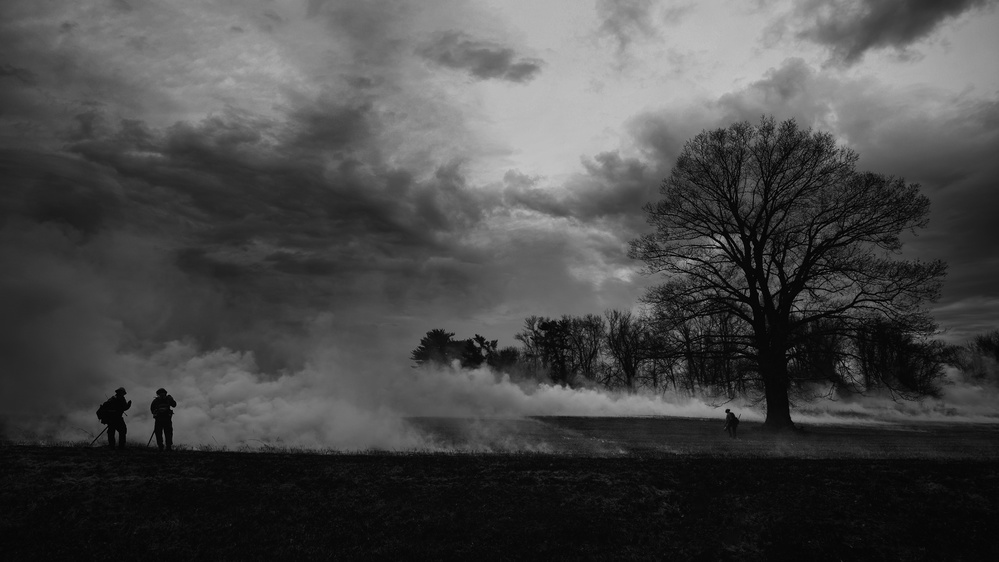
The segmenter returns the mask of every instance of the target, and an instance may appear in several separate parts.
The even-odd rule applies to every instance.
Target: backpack
[[[110,398],[103,403],[102,403],[98,409],[97,408],[96,414],[100,423],[104,424],[108,423],[107,419],[110,413],[113,409],[111,404],[112,398]]]

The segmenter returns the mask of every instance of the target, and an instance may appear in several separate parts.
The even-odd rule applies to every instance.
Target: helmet
[[[157,395],[163,395],[167,394],[167,391],[163,388],[159,388],[156,392]]]
[[[120,387],[115,390],[116,395],[117,394],[122,394],[122,395],[126,394],[126,391],[124,387]]]
[[[730,409],[726,409],[725,412],[728,413],[730,412]]]

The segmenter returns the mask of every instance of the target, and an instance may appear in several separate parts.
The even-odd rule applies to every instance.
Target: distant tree
[[[992,330],[992,331],[975,336],[972,341],[969,347],[978,354],[984,357],[989,358],[995,362],[999,362],[999,330]]]
[[[539,347],[542,359],[542,364],[547,368],[549,377],[553,383],[568,385],[572,383],[575,376],[573,350],[570,338],[570,323],[564,318],[560,320],[552,319],[543,319],[538,325]]]
[[[606,347],[610,360],[610,386],[620,386],[631,392],[635,391],[645,368],[651,358],[651,334],[647,323],[643,317],[634,315],[629,311],[610,310],[604,313],[607,321]]]
[[[498,350],[490,362],[490,366],[500,372],[519,375],[521,370],[522,356],[521,351],[515,347],[509,346]]]
[[[841,323],[833,320],[825,320],[803,325],[789,350],[788,357],[789,378],[799,392],[823,386],[833,393],[845,395],[861,390],[855,383],[850,366],[850,345],[851,341],[848,328]]]
[[[582,317],[576,317],[562,316],[562,325],[568,332],[568,341],[572,355],[572,370],[589,381],[595,381],[601,366],[601,351],[604,345],[606,326],[602,317],[595,314],[589,314]]]
[[[942,373],[946,349],[942,343],[920,338],[912,334],[907,325],[898,325],[881,318],[875,318],[859,325],[854,338],[857,350],[857,361],[864,388],[868,390],[883,388],[904,398],[914,398],[926,395],[938,396],[940,392],[937,382]]]
[[[902,247],[901,234],[926,226],[930,202],[915,185],[898,178],[854,170],[858,157],[850,148],[838,147],[832,135],[799,128],[793,120],[778,123],[766,117],[756,126],[745,122],[699,134],[686,143],[671,173],[661,185],[662,200],[645,207],[654,232],[632,242],[630,256],[646,261],[649,272],[665,274],[665,282],[651,289],[644,298],[676,327],[694,318],[725,314],[733,319],[733,332],[725,341],[750,360],[767,408],[765,426],[774,429],[792,428],[789,395],[795,373],[789,366],[791,351],[810,325],[831,320],[854,323],[870,316],[882,317],[906,329],[923,330],[933,324],[922,305],[937,298],[946,267],[943,262],[904,261],[896,257]]]
[[[601,317],[592,314],[584,317],[573,317],[565,315],[558,319],[534,316],[528,317],[525,321],[524,330],[516,335],[515,339],[524,344],[524,360],[531,366],[538,377],[543,376],[556,384],[572,385],[578,382],[577,375],[593,381],[599,368],[600,351],[602,346],[605,326]]]
[[[986,333],[976,335],[971,341],[964,345],[953,349],[949,349],[948,357],[949,363],[956,366],[963,372],[965,377],[976,382],[989,382],[999,386],[999,330],[993,330]]]
[[[498,340],[489,340],[478,334],[469,339],[459,340],[454,339],[454,333],[441,329],[435,329],[430,331],[421,339],[418,347],[411,352],[411,359],[419,365],[451,366],[457,360],[462,368],[478,368],[485,364],[494,367],[502,363],[509,367],[513,366],[520,359],[518,354],[511,355],[508,349],[502,358],[497,350]]]
[[[487,340],[479,334],[475,334],[473,338],[465,341],[465,349],[462,356],[462,366],[468,368],[477,368],[484,364],[493,365],[495,361],[497,350],[498,340]]]
[[[699,392],[723,396],[730,398],[746,393],[748,379],[746,365],[748,355],[744,346],[745,335],[738,328],[738,321],[732,314],[725,312],[717,312],[697,317],[687,317],[670,329],[674,343],[672,347],[682,366],[680,377],[686,390],[692,393]],[[658,324],[668,326],[684,314],[674,307],[682,304],[678,302],[656,307],[657,313],[661,317],[665,316],[665,320],[659,319]]]
[[[454,341],[454,333],[441,329],[432,329],[420,341],[419,345],[411,353],[411,359],[419,365],[426,365],[430,364],[441,366],[449,365],[456,359],[461,360],[467,352],[466,341]]]

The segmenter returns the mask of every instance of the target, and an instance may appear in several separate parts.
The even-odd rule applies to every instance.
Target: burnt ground
[[[999,467],[995,455],[995,428],[962,429],[955,434],[939,428],[890,434],[869,429],[864,446],[846,444],[853,429],[834,428],[773,440],[748,428],[744,438],[675,453],[644,446],[610,447],[611,452],[350,454],[310,452],[240,452],[186,449],[163,455],[140,447],[116,452],[94,447],[5,444],[0,447],[0,554],[6,560],[124,560],[148,558],[180,560],[345,559],[768,560],[999,560]],[[618,420],[546,420],[578,441],[589,435],[598,446],[609,440],[647,444],[684,431],[698,433],[697,424],[664,427],[656,439],[619,434],[633,426]],[[453,423],[426,421],[444,433]],[[820,454],[840,447],[853,455]]]

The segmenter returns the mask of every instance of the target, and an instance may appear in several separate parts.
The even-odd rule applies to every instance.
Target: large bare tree
[[[856,170],[857,153],[837,144],[831,134],[801,128],[792,120],[779,123],[764,117],[758,125],[739,123],[723,129],[704,131],[687,142],[660,190],[662,199],[644,206],[654,231],[632,242],[630,256],[646,261],[650,272],[664,274],[665,282],[649,291],[644,300],[669,314],[675,325],[709,315],[732,315],[742,326],[727,337],[741,355],[753,363],[767,404],[766,426],[775,429],[794,427],[790,416],[788,356],[796,341],[813,324],[834,320],[845,325],[874,317],[924,329],[932,324],[922,305],[937,298],[946,267],[942,261],[900,260],[903,234],[926,226],[930,201],[913,185],[900,178]]]

